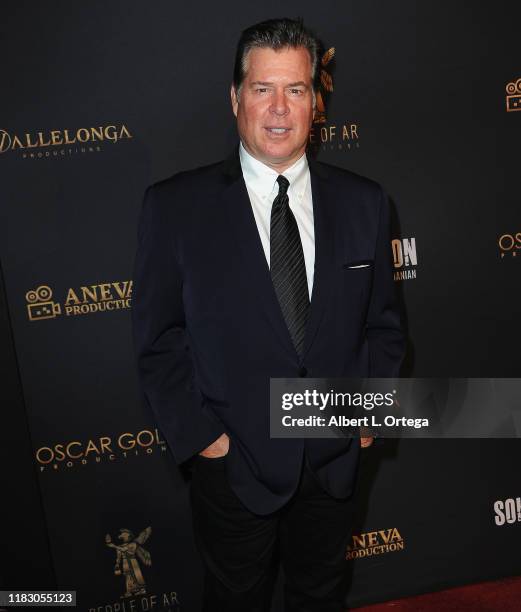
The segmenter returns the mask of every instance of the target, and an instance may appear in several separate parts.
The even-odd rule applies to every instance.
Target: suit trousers
[[[348,585],[346,550],[352,530],[355,494],[345,499],[335,499],[325,492],[304,458],[298,488],[290,500],[283,507],[268,515],[255,514],[245,507],[230,487],[227,478],[224,458],[208,458],[198,455],[195,460],[190,491],[195,540],[204,565],[203,612],[270,612],[272,595],[280,562],[285,576],[284,591],[285,612],[343,612]]]

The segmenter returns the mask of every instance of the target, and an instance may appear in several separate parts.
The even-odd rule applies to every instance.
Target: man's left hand
[[[372,445],[374,441],[374,437],[360,437],[360,443],[362,448],[366,448]]]

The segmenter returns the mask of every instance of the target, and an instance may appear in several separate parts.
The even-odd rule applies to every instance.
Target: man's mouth
[[[283,134],[289,132],[291,128],[279,127],[266,127],[265,129],[269,132],[275,134]]]

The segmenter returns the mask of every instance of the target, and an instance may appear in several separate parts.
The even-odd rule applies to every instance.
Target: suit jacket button
[[[299,367],[299,377],[306,377],[307,375],[307,369],[305,367],[301,367],[300,369]]]

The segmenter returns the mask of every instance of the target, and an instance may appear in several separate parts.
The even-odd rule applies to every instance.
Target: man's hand
[[[227,454],[229,449],[229,438],[227,434],[224,433],[210,445],[205,449],[198,454],[205,457],[210,458],[218,458],[223,456]]]
[[[374,441],[374,437],[360,437],[360,443],[362,448],[366,448],[370,446],[371,446]]]

